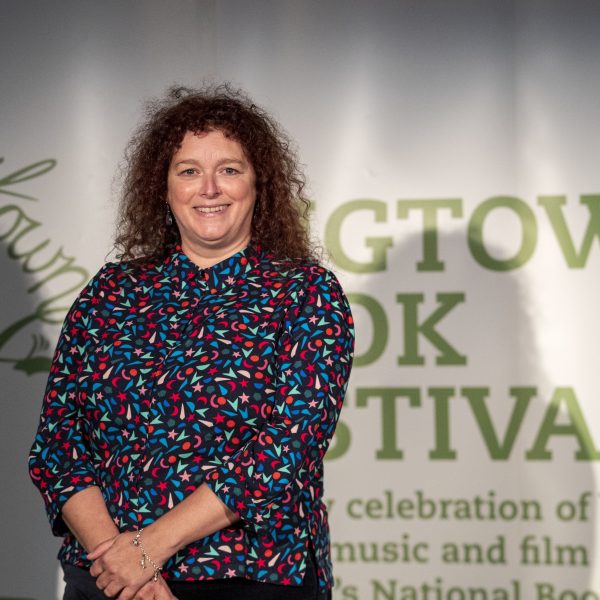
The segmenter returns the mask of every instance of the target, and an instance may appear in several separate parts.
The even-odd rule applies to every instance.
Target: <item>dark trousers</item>
[[[172,592],[179,600],[330,600],[331,592],[319,594],[315,563],[313,553],[309,551],[309,557],[306,573],[302,586],[284,586],[275,584],[263,583],[236,577],[228,579],[191,582],[168,582]],[[107,600],[107,596],[95,586],[95,579],[87,570],[69,565],[63,565],[64,577],[66,584],[63,600]]]

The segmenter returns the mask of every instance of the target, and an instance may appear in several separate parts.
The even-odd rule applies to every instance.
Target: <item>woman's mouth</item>
[[[200,206],[194,207],[196,211],[206,214],[212,213],[216,213],[224,211],[229,205],[225,204],[226,205],[221,205],[208,207],[204,207]]]

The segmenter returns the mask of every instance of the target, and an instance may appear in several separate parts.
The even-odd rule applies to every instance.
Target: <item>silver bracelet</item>
[[[162,567],[157,565],[144,549],[142,542],[141,535],[144,529],[145,528],[140,528],[137,532],[133,540],[132,539],[132,544],[140,549],[142,556],[140,560],[140,565],[142,569],[146,569],[147,563],[150,564],[154,571],[152,580],[155,582],[159,580],[158,579],[162,570]]]

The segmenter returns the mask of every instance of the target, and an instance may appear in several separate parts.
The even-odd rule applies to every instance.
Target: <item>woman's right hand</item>
[[[152,580],[143,585],[133,598],[133,600],[177,600],[177,598],[173,595],[165,581],[161,576],[156,582]],[[116,537],[104,541],[96,547],[93,551],[97,559],[107,550],[111,547]]]
[[[144,585],[136,594],[133,600],[177,600],[170,590],[165,581],[161,576],[156,582],[152,580]]]

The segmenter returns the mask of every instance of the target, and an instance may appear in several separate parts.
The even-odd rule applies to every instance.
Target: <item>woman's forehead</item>
[[[184,147],[188,150],[198,150],[210,147],[214,148],[218,147],[241,153],[245,159],[252,163],[250,156],[242,142],[234,135],[223,129],[213,127],[201,129],[188,129],[183,135],[177,146],[174,148],[171,159],[181,152]]]

